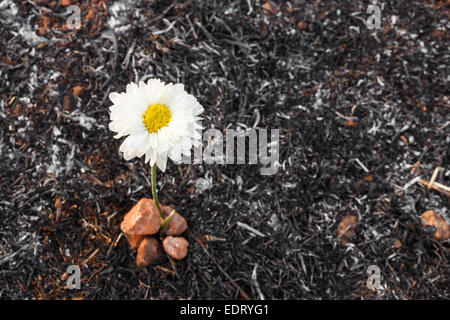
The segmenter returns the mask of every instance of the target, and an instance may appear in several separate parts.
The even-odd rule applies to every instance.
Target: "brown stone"
[[[60,0],[60,5],[63,6],[68,6],[72,5],[72,0]]]
[[[183,217],[175,211],[174,212],[170,221],[166,228],[165,234],[168,236],[176,236],[180,235],[185,231],[187,230],[188,226],[186,221],[184,217]],[[163,216],[165,217],[169,216],[172,211],[174,210],[172,207],[168,206],[164,206],[161,208]]]
[[[129,244],[131,249],[134,250],[138,249],[139,246],[141,242],[144,238],[146,236],[140,235],[125,234],[125,236]]]
[[[189,243],[182,237],[178,237],[168,236],[162,241],[164,250],[168,255],[177,260],[180,260],[186,257],[188,250]]]
[[[349,239],[355,235],[356,224],[357,222],[357,217],[353,215],[346,215],[341,221],[338,226],[337,230],[337,234],[341,239],[341,245],[344,246],[346,245]]]
[[[158,232],[161,224],[161,219],[159,215],[158,211],[152,199],[142,198],[125,216],[121,224],[121,229],[125,234],[138,235],[152,235]]]
[[[421,221],[423,226],[429,225],[433,226],[437,229],[436,230],[433,236],[434,239],[439,241],[442,240],[446,240],[450,239],[450,225],[438,214],[432,210],[428,210],[421,215]]]
[[[164,262],[165,256],[160,241],[153,237],[145,237],[141,242],[138,249],[136,258],[136,262],[137,266],[141,267],[145,267],[151,265],[155,265]]]

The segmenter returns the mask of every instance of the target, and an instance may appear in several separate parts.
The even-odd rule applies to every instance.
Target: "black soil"
[[[382,1],[381,29],[369,30],[366,25],[368,0],[282,1],[268,5],[261,1],[35,1],[2,0],[0,10],[0,298],[5,299],[265,299],[449,299],[449,242],[433,240],[433,227],[423,227],[419,216],[430,208],[449,221],[449,195],[411,182],[418,175],[428,181],[437,166],[442,167],[435,181],[450,186],[449,32],[449,15],[443,1]],[[118,151],[120,143],[109,129],[109,93],[124,90],[127,83],[156,77],[168,82],[182,82],[205,108],[203,126],[220,130],[241,128],[280,129],[280,165],[275,176],[260,175],[261,165],[176,165],[170,161],[166,173],[157,172],[160,202],[174,206],[188,221],[189,254],[185,260],[141,269],[135,266],[135,259],[118,227],[125,213],[142,197],[151,197],[149,169],[141,158],[126,162]],[[338,223],[347,215],[357,216],[356,232],[344,247],[337,233]],[[67,29],[65,2],[79,4],[81,11],[81,29]],[[66,270],[71,264],[81,267],[81,290],[66,288]],[[381,268],[381,290],[370,290],[366,285],[368,267],[373,265]]]

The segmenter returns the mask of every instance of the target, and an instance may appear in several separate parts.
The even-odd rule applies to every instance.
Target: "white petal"
[[[164,154],[157,154],[157,156],[156,163],[158,167],[161,171],[165,172],[166,168],[167,160],[167,155],[163,153]]]

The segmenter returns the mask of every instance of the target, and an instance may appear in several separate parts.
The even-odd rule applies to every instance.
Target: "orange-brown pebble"
[[[125,234],[125,236],[129,244],[131,249],[134,250],[138,249],[139,246],[141,242],[144,238],[146,236],[140,235]]]
[[[155,265],[163,262],[165,257],[160,241],[153,237],[145,237],[141,242],[138,249],[136,258],[136,262],[137,266],[141,267],[145,267],[151,265]]]
[[[173,212],[172,218],[166,228],[165,233],[168,236],[177,236],[182,234],[183,232],[187,230],[188,226],[186,221],[184,217],[183,217],[175,211],[174,211],[172,207],[168,206],[164,206],[161,208],[163,215],[163,216],[167,217],[168,216]]]
[[[125,216],[121,224],[121,229],[125,234],[138,235],[152,235],[158,232],[160,228],[161,223],[161,219],[159,215],[158,211],[152,199],[142,198]]]
[[[162,241],[164,250],[168,255],[177,260],[180,260],[186,257],[187,255],[189,243],[182,237],[178,237],[168,236]]]

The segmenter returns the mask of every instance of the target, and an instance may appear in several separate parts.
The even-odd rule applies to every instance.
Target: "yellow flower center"
[[[155,133],[161,128],[167,126],[171,119],[171,113],[168,107],[164,105],[158,104],[149,105],[146,111],[143,116],[143,121],[149,133]]]

